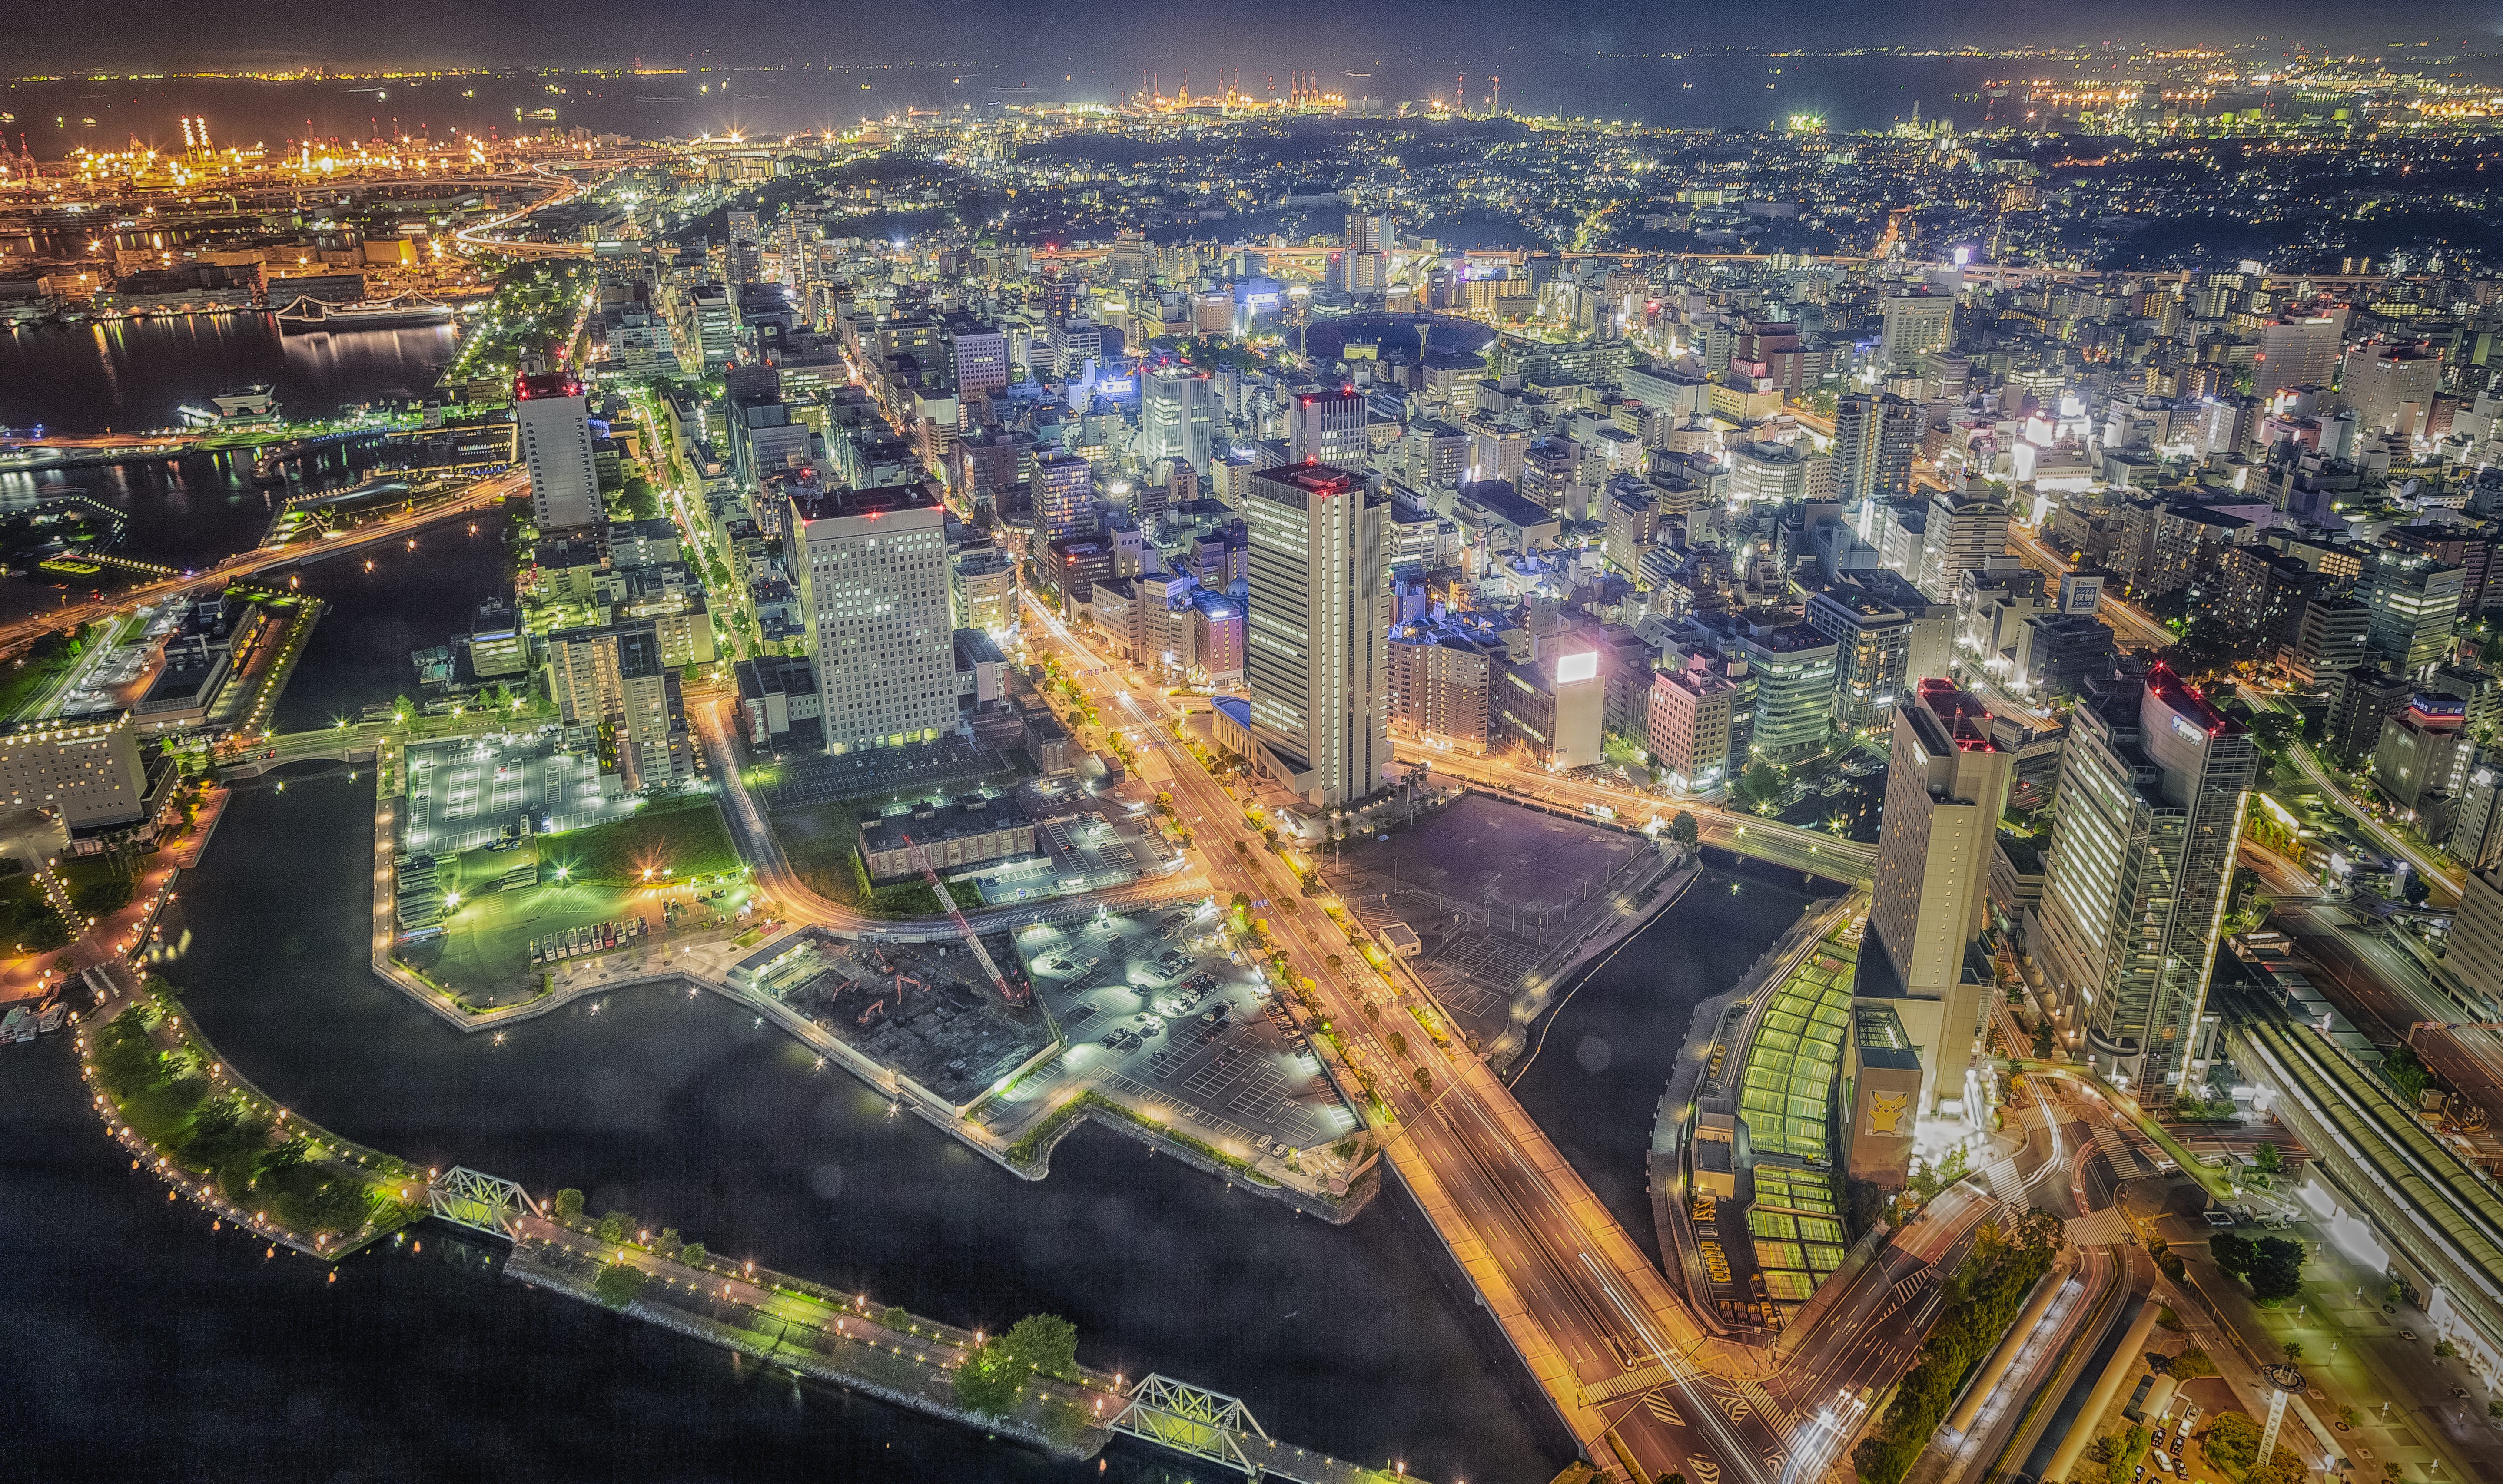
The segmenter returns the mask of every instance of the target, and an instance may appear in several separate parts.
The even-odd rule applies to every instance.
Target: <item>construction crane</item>
[[[951,894],[909,835],[902,836],[931,888],[1005,1000],[1011,1005],[1023,1006],[1031,1002],[1031,995],[1022,986],[1007,977],[992,959],[977,933],[956,906]]]

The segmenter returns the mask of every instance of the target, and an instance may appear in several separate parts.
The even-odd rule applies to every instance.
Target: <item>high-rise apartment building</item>
[[[1837,497],[1847,504],[1910,492],[1911,461],[1923,431],[1923,411],[1919,404],[1886,393],[1846,395],[1838,400],[1834,421],[1834,463]]]
[[[1251,544],[1251,607],[1246,658],[1252,733],[1270,756],[1266,762],[1286,786],[1322,807],[1349,803],[1376,792],[1389,762],[1388,648],[1389,598],[1383,557],[1387,502],[1368,498],[1361,478],[1326,463],[1302,462],[1257,472],[1249,478],[1243,514]]]
[[[1933,495],[1926,520],[1922,562],[1917,584],[1926,593],[1951,600],[1959,590],[1964,573],[1986,571],[1992,559],[2006,556],[2010,511],[2004,502],[1985,496],[1940,490]]]
[[[2097,1072],[2148,1106],[2168,1106],[2190,1071],[2255,763],[2249,735],[2160,664],[2139,686],[2088,692],[2074,712],[2059,786],[2045,873],[2040,958],[2056,1016]]]
[[[587,417],[587,399],[578,379],[563,374],[524,374],[515,379],[517,437],[530,479],[533,524],[543,531],[594,525],[606,514],[599,488]]]
[[[1289,458],[1295,462],[1323,464],[1341,468],[1360,466],[1368,456],[1367,399],[1351,388],[1297,393],[1286,408]]]
[[[763,235],[758,213],[747,210],[734,210],[727,214],[728,253],[727,259],[732,285],[738,285],[758,281],[760,277],[760,258]]]
[[[1880,301],[1881,325],[1880,361],[1888,369],[1909,368],[1920,355],[1946,352],[1952,344],[1954,301],[1951,297],[1925,293],[1891,294]]]
[[[1167,459],[1188,463],[1195,471],[1209,468],[1215,426],[1215,397],[1209,377],[1178,367],[1160,367],[1146,374],[1141,385],[1141,428],[1137,447],[1140,458],[1150,466]]]
[[[1898,1007],[1918,1040],[1937,1016],[1923,1048],[1920,1113],[1936,1112],[1944,1101],[1970,1110],[1968,1083],[1993,985],[1986,975],[1967,971],[1967,955],[1985,928],[1989,879],[1997,827],[2013,777],[2015,757],[1990,740],[1990,715],[1976,698],[1942,679],[1922,679],[1908,702],[1893,711],[1891,755],[1869,918],[1870,930],[1909,1003]]]
[[[808,643],[821,691],[827,751],[837,754],[934,740],[958,723],[943,508],[923,486],[897,486],[787,495],[783,521],[785,558],[799,590]]]
[[[1376,213],[1351,212],[1348,218],[1346,259],[1346,287],[1355,294],[1379,294],[1389,287],[1389,250],[1391,245],[1391,224],[1388,216]]]
[[[639,792],[687,778],[694,770],[694,757],[684,714],[678,672],[665,662],[663,639],[653,619],[638,619],[596,627],[557,631],[548,635],[546,659],[551,694],[566,725],[595,728],[603,770],[620,774],[628,791]]]

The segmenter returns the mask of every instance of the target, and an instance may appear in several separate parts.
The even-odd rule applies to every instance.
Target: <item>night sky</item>
[[[2191,5],[2046,0],[1949,4],[1926,0],[1878,8],[1831,0],[1783,0],[1745,7],[1741,25],[1727,6],[1681,3],[1600,5],[1582,0],[1382,0],[1365,6],[1227,6],[1145,0],[946,0],[906,5],[851,0],[729,0],[695,7],[680,0],[618,0],[597,5],[528,0],[432,0],[421,6],[351,6],[331,0],[134,0],[103,8],[11,2],[3,7],[14,71],[137,66],[177,69],[443,63],[481,65],[681,63],[693,55],[716,64],[925,60],[1001,63],[1023,72],[1128,72],[1167,63],[1207,69],[1381,68],[1431,77],[1457,65],[1535,74],[1603,51],[2040,43],[2236,42],[2258,36],[2357,47],[2432,38],[2478,52],[2503,51],[2503,5],[2338,0],[2244,0]]]

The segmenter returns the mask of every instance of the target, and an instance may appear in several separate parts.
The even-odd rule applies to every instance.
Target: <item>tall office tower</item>
[[[1388,645],[1389,595],[1383,559],[1387,502],[1368,498],[1360,477],[1328,464],[1306,462],[1264,470],[1250,476],[1243,515],[1251,542],[1251,610],[1247,658],[1251,729],[1274,774],[1289,788],[1321,807],[1350,803],[1380,789],[1382,770],[1389,763]]]
[[[2356,412],[2358,423],[2365,432],[2414,438],[2424,434],[2434,396],[2441,389],[2443,363],[2441,353],[2424,345],[2396,345],[2377,343],[2357,346],[2347,354],[2341,372],[2340,388],[2343,401]]]
[[[695,767],[676,669],[666,663],[656,621],[647,618],[596,627],[556,631],[547,637],[549,690],[566,725],[598,728],[603,770],[621,774],[628,791],[638,792],[689,777]]]
[[[708,373],[722,369],[737,356],[740,331],[737,308],[733,291],[719,285],[699,285],[688,291],[686,336],[690,349],[698,353],[702,370]]]
[[[732,211],[727,214],[728,247],[727,261],[733,287],[759,279],[763,234],[758,214],[753,211]]]
[[[1092,468],[1084,458],[1056,451],[1036,455],[1031,486],[1038,541],[1046,542],[1093,537],[1097,533]]]
[[[1967,955],[1986,925],[1989,876],[1998,824],[2013,779],[2015,756],[1990,741],[1989,715],[1978,699],[1941,679],[1922,679],[1909,704],[1896,708],[1892,722],[1892,748],[1869,920],[1871,930],[1911,1004],[1899,1006],[1919,1040],[1933,1012],[1937,1029],[1926,1038],[1919,1112],[1937,1111],[1942,1101],[1972,1110],[1968,1083],[1993,981],[1988,974],[1966,970]]]
[[[1934,493],[1927,516],[1919,583],[1923,592],[1952,602],[1965,572],[1986,570],[1991,559],[2006,556],[2010,512],[2006,504],[1985,496],[1943,491]]]
[[[563,374],[523,374],[515,382],[517,435],[530,480],[533,523],[542,531],[592,525],[604,519],[604,506],[600,493],[587,417],[587,399],[578,379]]]
[[[1150,465],[1166,459],[1182,461],[1198,471],[1209,467],[1215,431],[1215,397],[1209,377],[1178,367],[1161,367],[1148,373],[1142,384],[1141,425],[1138,450],[1141,460]]]
[[[1909,492],[1911,459],[1921,437],[1923,415],[1920,405],[1893,395],[1861,393],[1840,397],[1834,417],[1834,461],[1837,496],[1846,504]]]
[[[934,740],[958,723],[943,507],[927,488],[896,486],[786,495],[783,533],[785,563],[795,578],[819,685],[827,748],[833,755]]]
[[[2160,664],[2134,690],[2087,693],[2074,711],[2059,784],[2042,903],[2043,965],[2057,1015],[2097,1071],[2151,1107],[2172,1102],[2191,1066],[2255,761],[2249,736]]]
[[[1297,394],[1287,408],[1289,459],[1299,463],[1320,463],[1342,468],[1360,466],[1369,453],[1366,398],[1350,388]]]
[[[1908,369],[1920,355],[1946,352],[1952,344],[1954,298],[1925,293],[1904,293],[1886,296],[1880,303],[1881,318],[1880,363],[1889,370]]]
[[[2340,320],[2329,316],[2276,320],[2262,327],[2260,340],[2251,370],[2251,391],[2264,403],[2280,388],[2306,386],[2328,387],[2337,369],[2342,333]]]
[[[2456,630],[2467,569],[2436,561],[2428,556],[2377,550],[2365,568],[2358,590],[2369,613],[2368,649],[2388,667],[2406,675],[2417,675],[2442,659],[2449,652]]]

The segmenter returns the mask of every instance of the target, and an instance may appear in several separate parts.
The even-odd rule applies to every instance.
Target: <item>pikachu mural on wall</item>
[[[1900,1125],[1909,1106],[1912,1095],[1908,1093],[1892,1093],[1872,1092],[1869,1099],[1866,1132],[1875,1135],[1897,1135]]]

